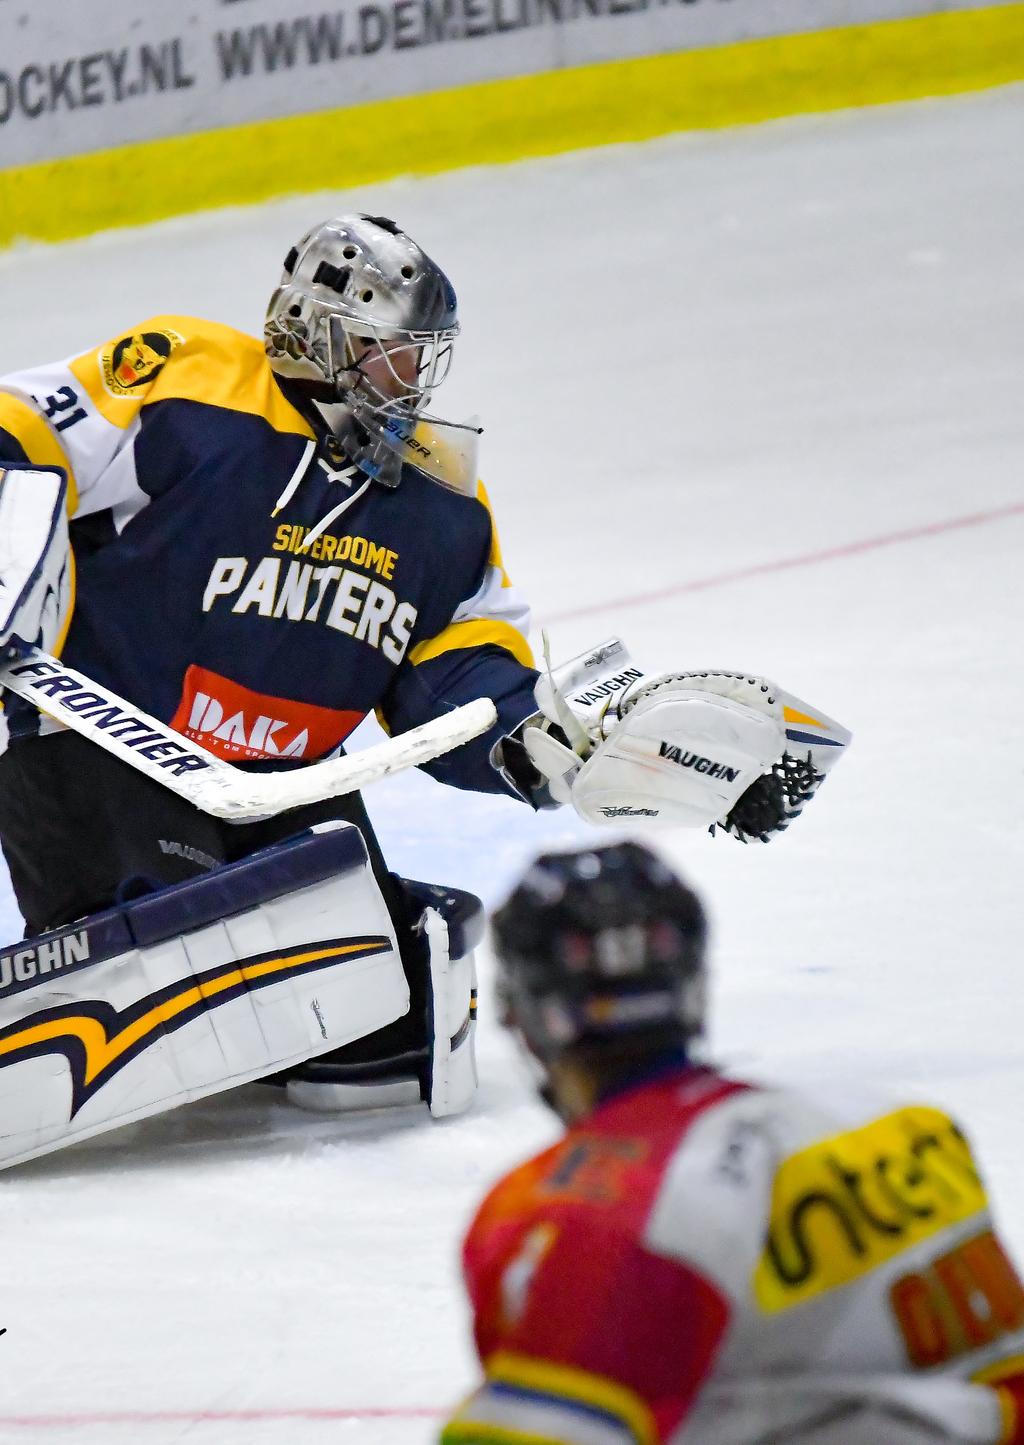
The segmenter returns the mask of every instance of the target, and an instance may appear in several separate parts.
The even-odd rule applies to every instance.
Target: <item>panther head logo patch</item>
[[[122,336],[100,352],[100,363],[105,387],[113,395],[119,397],[129,395],[154,381],[174,349],[183,344],[184,338],[172,330],[162,329],[133,332]]]

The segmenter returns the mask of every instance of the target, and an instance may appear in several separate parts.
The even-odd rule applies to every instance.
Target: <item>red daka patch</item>
[[[193,664],[186,672],[181,700],[170,726],[224,760],[235,762],[281,758],[317,760],[331,751],[350,734],[365,715],[357,711],[337,710],[283,698],[257,693],[217,673]]]

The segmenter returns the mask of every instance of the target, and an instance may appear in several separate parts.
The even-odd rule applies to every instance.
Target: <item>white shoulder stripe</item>
[[[118,453],[131,448],[138,429],[137,419],[127,430],[114,426],[103,417],[65,362],[58,362],[3,377],[0,388],[22,399],[43,417],[55,433],[71,465],[77,485],[78,505],[75,515],[87,515],[115,505],[119,498],[107,480],[111,465]],[[135,483],[134,466],[129,481],[129,496]]]
[[[486,570],[482,584],[474,595],[460,604],[452,618],[453,623],[469,621],[497,619],[514,627],[527,637],[530,625],[530,609],[523,594],[512,585],[504,585],[502,570],[491,564]]]
[[[776,1095],[746,1090],[718,1102],[701,1115],[685,1135],[664,1172],[661,1187],[647,1223],[643,1243],[650,1252],[681,1261],[710,1279],[734,1299],[745,1299],[755,1264],[762,1250],[765,1225],[769,1215],[775,1168],[786,1147]],[[693,1229],[694,1218],[706,1222],[699,1232]]]

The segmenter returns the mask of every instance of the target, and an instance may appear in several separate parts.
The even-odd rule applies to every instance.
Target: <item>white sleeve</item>
[[[112,509],[118,530],[149,500],[138,485],[134,451],[143,406],[160,394],[165,366],[202,324],[189,319],[157,316],[88,351],[0,378],[0,445],[5,432],[19,448],[9,460],[64,467],[68,482],[68,514],[73,518]]]
[[[16,436],[28,423],[44,424],[67,463],[69,516],[76,517],[134,503],[143,506],[145,499],[136,479],[133,445],[140,426],[137,413],[124,427],[107,420],[66,362],[58,362],[6,376],[0,382],[0,425],[10,417]]]

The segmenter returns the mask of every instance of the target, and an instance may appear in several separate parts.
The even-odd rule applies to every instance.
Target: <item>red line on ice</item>
[[[1024,502],[1022,502],[860,540],[791,557],[775,560],[683,582],[664,588],[591,603],[550,613],[540,620],[546,625],[606,611],[639,606],[688,593],[712,589],[756,577],[842,559],[890,546],[903,544],[1024,514]]]
[[[85,1412],[62,1414],[0,1415],[0,1427],[47,1428],[135,1425],[142,1426],[172,1423],[256,1423],[292,1420],[323,1421],[349,1421],[363,1419],[437,1419],[443,1413],[438,1409],[414,1406],[385,1408],[321,1408],[210,1410],[125,1411],[117,1412]]]

